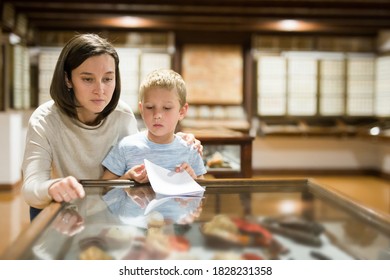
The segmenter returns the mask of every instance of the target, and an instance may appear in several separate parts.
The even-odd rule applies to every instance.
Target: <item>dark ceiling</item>
[[[45,0],[37,1],[5,0],[4,3],[11,3],[17,15],[21,14],[25,15],[29,27],[37,31],[70,30],[153,30],[191,31],[262,32],[286,32],[282,28],[279,21],[285,19],[297,19],[303,22],[293,31],[297,32],[307,32],[375,36],[379,30],[390,30],[390,0],[245,0],[161,0],[147,1],[143,0],[123,1],[92,0],[84,1],[65,0],[61,1]]]

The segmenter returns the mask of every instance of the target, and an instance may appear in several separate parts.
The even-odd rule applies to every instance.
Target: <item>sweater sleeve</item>
[[[38,208],[43,208],[49,204],[52,199],[48,193],[49,186],[59,179],[51,179],[52,156],[50,144],[46,136],[47,131],[45,131],[44,122],[41,123],[30,120],[28,127],[26,138],[26,143],[22,168],[23,176],[23,185],[22,190],[25,201],[31,206]]]

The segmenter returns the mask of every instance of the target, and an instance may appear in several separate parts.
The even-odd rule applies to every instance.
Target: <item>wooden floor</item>
[[[378,211],[384,212],[390,215],[390,181],[371,176],[317,176],[312,178],[321,184],[329,187],[334,188],[356,200],[361,202]],[[0,191],[0,211],[1,215],[0,224],[0,256],[4,251],[18,236],[21,232],[27,228],[29,224],[28,207],[21,196],[20,191],[20,187],[16,187],[11,191]],[[255,179],[285,179],[308,178],[302,176],[256,176]]]

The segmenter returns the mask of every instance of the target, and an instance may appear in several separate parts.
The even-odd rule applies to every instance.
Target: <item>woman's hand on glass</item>
[[[83,187],[74,176],[68,176],[57,181],[50,186],[48,191],[49,195],[53,198],[54,201],[59,202],[69,202],[75,199],[80,198],[84,198],[85,194],[84,188]]]

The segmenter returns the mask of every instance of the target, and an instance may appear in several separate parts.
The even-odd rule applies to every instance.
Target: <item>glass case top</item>
[[[203,182],[207,189],[202,196],[161,197],[156,195],[150,186],[144,186],[121,188],[111,186],[86,188],[87,196],[82,200],[77,200],[70,204],[64,204],[20,258],[25,259],[197,259],[205,260],[222,259],[376,259],[390,259],[390,219],[380,214],[374,214],[348,198],[332,192],[308,180],[284,181],[226,180]]]

